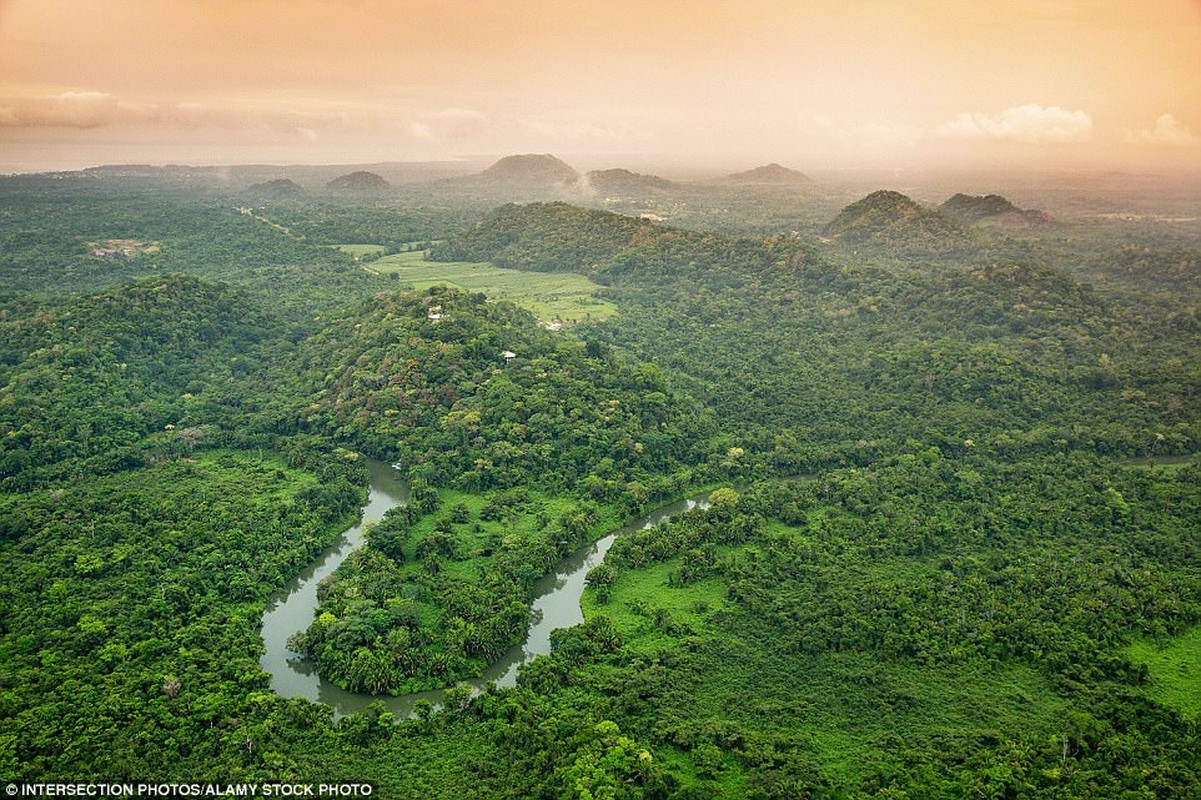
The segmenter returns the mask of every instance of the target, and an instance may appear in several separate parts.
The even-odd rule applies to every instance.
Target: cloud
[[[402,122],[401,128],[414,138],[428,142],[477,138],[487,133],[494,125],[488,116],[476,110],[454,107],[433,111],[420,112]]]
[[[475,110],[462,108],[448,108],[422,114],[418,122],[432,137],[444,139],[467,139],[481,134],[488,128],[488,119],[486,115]]]
[[[546,141],[593,142],[603,143],[608,146],[616,142],[639,139],[640,133],[629,126],[619,123],[598,123],[569,116],[563,119],[553,118],[526,118],[518,122],[519,133],[523,137],[530,137]],[[650,132],[642,132],[641,136],[645,138],[650,136]]]
[[[0,109],[0,127],[49,127],[94,128],[103,126],[120,112],[120,105],[114,96],[106,93],[90,91],[69,91],[57,95],[30,97],[5,98]]]
[[[936,128],[935,133],[939,137],[975,140],[1011,141],[1032,144],[1084,142],[1091,138],[1093,123],[1091,117],[1082,110],[1070,111],[1057,106],[1044,107],[1034,103],[1008,108],[995,116],[977,112],[964,112]]]
[[[278,135],[307,142],[323,141],[344,136],[377,136],[381,132],[405,132],[418,141],[468,140],[486,134],[493,124],[485,114],[469,108],[453,107],[415,112],[391,102],[361,103],[350,101],[279,97],[223,99],[215,101],[190,99],[137,101],[98,91],[74,90],[42,95],[0,94],[0,129],[90,129],[117,128],[146,131],[159,128],[167,136],[210,137],[236,134],[263,139]]]
[[[1121,132],[1122,139],[1129,143],[1141,144],[1146,143],[1186,147],[1195,146],[1201,143],[1201,138],[1195,134],[1187,127],[1178,122],[1172,114],[1166,113],[1158,117],[1153,129],[1125,130]]]

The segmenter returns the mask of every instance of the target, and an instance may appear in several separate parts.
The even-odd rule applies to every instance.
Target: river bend
[[[379,520],[389,509],[408,502],[408,489],[396,470],[383,462],[368,460],[369,492],[360,523],[346,531],[270,601],[263,618],[261,633],[265,650],[259,664],[271,677],[270,688],[282,697],[301,697],[333,707],[335,718],[366,709],[369,704],[382,701],[397,717],[408,716],[418,700],[440,703],[444,689],[399,696],[357,694],[341,688],[320,677],[311,662],[288,647],[289,638],[308,627],[316,616],[318,583],[333,572],[364,540],[364,526]],[[707,494],[664,506],[568,556],[533,586],[533,619],[524,642],[511,648],[502,658],[490,665],[479,678],[464,681],[478,691],[490,682],[502,687],[514,686],[520,666],[538,655],[550,653],[550,631],[583,623],[580,601],[587,572],[602,561],[616,537],[625,532],[655,526],[673,516],[706,503]]]

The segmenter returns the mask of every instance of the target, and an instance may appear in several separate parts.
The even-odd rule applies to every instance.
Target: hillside
[[[506,184],[524,188],[550,188],[570,184],[579,179],[579,172],[552,154],[522,154],[503,157],[481,173],[462,180],[493,184]]]
[[[921,275],[852,263],[789,239],[755,240],[683,231],[559,203],[504,207],[432,253],[437,258],[501,261],[518,269],[586,271],[603,284],[622,311],[596,332],[642,357],[683,371],[686,383],[725,414],[761,432],[791,430],[807,460],[846,457],[863,442],[921,440],[931,435],[929,420],[938,420],[939,435],[999,449],[1048,446],[1054,438],[1111,451],[1139,451],[1148,430],[1162,426],[1182,448],[1196,434],[1179,426],[1181,409],[1195,405],[1185,379],[1160,368],[1163,357],[1178,346],[1162,339],[1162,323],[1136,324],[1123,310],[1064,272],[1038,263],[1009,262],[967,267],[950,261],[937,273]],[[867,234],[873,246],[905,231],[923,230],[959,245],[969,241],[958,224],[894,192],[874,195],[844,218],[848,231]],[[1144,393],[1174,398],[1162,404],[1142,404],[1133,387]]]
[[[1049,215],[1042,211],[1035,209],[1025,210],[1018,207],[1002,196],[994,194],[975,196],[957,193],[946,201],[939,207],[940,211],[968,222],[977,222],[986,221],[1002,227],[1030,227],[1048,224],[1051,220]]]
[[[326,184],[327,188],[337,191],[358,193],[383,191],[392,187],[389,182],[377,174],[367,171],[357,171],[337,177]]]
[[[653,428],[669,421],[674,428],[684,420],[665,395],[657,399],[655,411],[645,409],[637,393],[669,392],[666,386],[623,360],[603,357],[542,329],[530,314],[509,304],[484,303],[481,297],[438,286],[419,294],[378,295],[334,319],[305,342],[300,354],[311,375],[313,402],[302,415],[315,428],[353,426],[359,448],[402,461],[436,484],[471,484],[475,489],[541,482],[568,487],[588,473],[590,462],[606,456],[610,467],[642,479],[650,468],[671,462],[662,436],[643,427],[654,417]],[[608,444],[563,460],[563,446],[603,441]],[[518,441],[500,432],[531,417],[539,419]],[[459,438],[465,415],[476,419],[480,430]],[[622,452],[619,442],[625,436],[645,444],[639,451]],[[598,409],[611,398],[619,398],[621,408],[601,416]],[[480,458],[493,465],[476,475]],[[453,444],[445,439],[447,432],[456,433]],[[502,353],[514,353],[508,364]],[[511,403],[521,396],[521,409]],[[544,405],[554,403],[554,414]]]
[[[584,191],[607,197],[647,197],[660,196],[674,191],[679,187],[673,182],[657,176],[634,173],[626,169],[610,169],[588,172],[580,179],[580,186]]]
[[[305,191],[301,186],[290,179],[281,178],[258,183],[250,186],[245,190],[246,194],[259,199],[282,199],[299,197],[304,195]]]
[[[800,171],[785,167],[773,162],[773,163],[746,171],[732,174],[719,179],[721,182],[733,184],[796,185],[810,183],[812,179]]]
[[[0,487],[25,489],[73,469],[68,462],[84,463],[93,474],[130,467],[146,457],[144,437],[170,428],[194,426],[194,412],[203,404],[221,401],[219,381],[257,370],[253,354],[259,341],[266,337],[270,321],[259,307],[234,291],[186,277],[172,276],[52,303],[14,315],[12,308],[0,326],[0,430],[6,433],[0,445]]]
[[[649,234],[653,228],[649,223],[608,212],[585,209],[561,202],[521,205],[510,204],[497,209],[464,233],[452,237],[430,250],[429,259],[437,261],[490,261],[500,266],[541,271],[568,271],[594,273],[596,265],[629,247],[640,234]]]
[[[913,255],[945,252],[962,248],[969,244],[970,236],[960,222],[936,211],[925,208],[903,194],[894,191],[879,190],[844,208],[824,229],[824,235],[838,242],[850,245],[866,245],[884,249],[898,254]]]

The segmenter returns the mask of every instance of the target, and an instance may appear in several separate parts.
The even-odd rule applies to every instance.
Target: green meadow
[[[1132,644],[1127,651],[1132,662],[1146,665],[1151,676],[1146,693],[1153,699],[1178,711],[1184,717],[1195,720],[1201,719],[1201,627],[1195,627],[1171,639],[1162,647],[1150,642],[1142,641]]]
[[[370,263],[369,269],[380,274],[395,274],[401,283],[420,290],[436,285],[453,286],[469,292],[481,292],[496,300],[508,300],[531,311],[544,321],[582,322],[603,320],[617,314],[617,306],[597,296],[600,286],[580,274],[528,272],[500,268],[488,263],[426,261],[421,250],[385,256]]]
[[[657,724],[687,732],[688,748],[662,747],[659,754],[673,769],[730,797],[745,796],[748,777],[727,743],[766,736],[787,744],[818,780],[829,786],[857,785],[875,771],[890,772],[905,768],[896,754],[902,741],[915,748],[967,747],[967,743],[989,739],[1048,740],[1061,733],[1066,705],[1036,670],[1020,664],[924,664],[908,659],[889,660],[858,652],[832,652],[815,656],[798,656],[769,627],[743,615],[728,597],[726,580],[718,575],[687,583],[671,580],[683,565],[679,556],[640,568],[619,570],[606,603],[599,603],[595,589],[587,588],[580,602],[586,617],[607,616],[625,638],[627,650],[646,660],[675,662],[681,679],[658,694]],[[756,558],[752,546],[721,548],[720,558]]]

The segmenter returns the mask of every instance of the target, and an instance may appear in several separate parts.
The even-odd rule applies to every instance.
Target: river
[[[363,526],[379,520],[388,509],[408,502],[408,490],[396,470],[381,461],[369,460],[369,492],[360,523],[349,529],[271,600],[263,617],[261,633],[265,649],[259,665],[271,676],[271,689],[282,697],[301,697],[330,706],[337,717],[363,710],[372,703],[380,701],[398,717],[408,716],[419,699],[436,704],[442,700],[443,689],[400,696],[353,694],[323,679],[306,658],[288,648],[288,639],[312,624],[317,606],[317,583],[330,574],[364,541]],[[535,615],[524,642],[511,648],[501,659],[490,665],[479,678],[464,681],[478,691],[491,682],[502,688],[515,685],[519,667],[531,659],[550,652],[550,632],[555,629],[583,623],[580,601],[587,572],[602,561],[616,537],[626,532],[655,526],[675,515],[707,503],[707,494],[666,505],[568,556],[534,586],[532,608]]]

